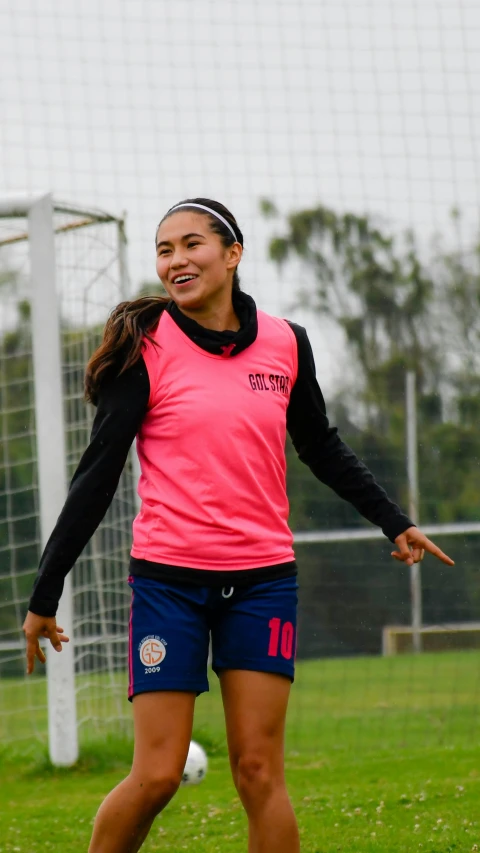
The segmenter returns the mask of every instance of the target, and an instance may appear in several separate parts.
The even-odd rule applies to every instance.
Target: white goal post
[[[2,335],[1,363],[5,386],[2,427],[3,447],[2,487],[8,512],[6,532],[0,542],[4,565],[1,578],[8,581],[17,622],[26,609],[25,576],[33,577],[32,557],[27,567],[18,556],[21,547],[15,525],[22,523],[34,530],[36,513],[39,521],[39,542],[32,542],[40,553],[53,528],[65,500],[68,480],[87,441],[92,415],[82,401],[81,374],[109,310],[118,302],[129,297],[124,220],[101,211],[88,210],[56,201],[49,193],[35,198],[20,198],[0,201],[0,273],[3,279],[0,331]],[[102,665],[97,671],[109,672],[111,690],[109,714],[120,686],[116,683],[115,670],[123,667],[124,656],[116,650],[125,648],[125,634],[113,629],[108,612],[113,602],[118,624],[125,621],[126,598],[116,595],[117,578],[125,575],[126,562],[114,577],[102,564],[109,550],[114,564],[119,541],[123,556],[127,557],[129,532],[135,501],[131,460],[121,489],[117,493],[109,522],[93,538],[88,556],[83,558],[90,581],[88,585],[79,573],[78,594],[79,603],[94,590],[94,607],[82,606],[74,613],[71,575],[67,576],[56,621],[70,632],[71,640],[58,655],[47,643],[47,674],[49,753],[54,766],[70,766],[78,759],[78,688],[75,683],[75,670],[84,676],[79,688],[92,692],[95,688],[95,656],[101,649]],[[12,474],[19,465],[14,441],[20,427],[12,425],[20,404],[10,399],[6,385],[16,374],[7,366],[15,363],[16,356],[24,374],[31,370],[32,406],[28,399],[22,402],[31,434],[33,508],[29,518],[14,506],[18,487]],[[0,624],[0,651],[12,655],[24,646],[20,637]],[[17,305],[25,305],[27,330],[20,345],[20,326],[14,316]],[[110,529],[119,528],[114,546],[109,540]],[[88,237],[71,242],[78,232],[88,232]]]
[[[55,251],[53,225],[53,204],[50,196],[44,196],[32,204],[28,210],[32,306],[32,332],[36,435],[37,439],[40,525],[43,548],[62,508],[66,495],[66,457],[59,317],[55,269]],[[49,749],[52,763],[58,766],[74,764],[78,757],[78,746],[74,675],[73,636],[69,644],[64,644],[61,654],[55,653],[50,643],[47,644]],[[72,591],[71,577],[67,576],[57,615],[58,625],[73,625]]]

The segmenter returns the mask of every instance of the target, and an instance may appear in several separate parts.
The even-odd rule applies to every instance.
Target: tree
[[[286,217],[284,233],[273,236],[268,247],[270,256],[280,269],[291,259],[298,261],[307,283],[297,292],[296,305],[308,308],[333,320],[343,331],[357,369],[355,379],[360,378],[368,422],[373,423],[379,416],[383,425],[392,405],[403,399],[403,379],[406,368],[415,370],[421,393],[437,388],[442,364],[442,352],[438,336],[427,322],[434,292],[433,276],[421,261],[414,234],[409,231],[399,237],[373,221],[372,217],[350,213],[340,214],[322,205],[313,208],[294,212]],[[272,218],[276,208],[269,202],[262,202],[262,211]]]
[[[449,352],[448,372],[449,396],[455,399],[459,420],[465,425],[477,425],[480,414],[480,245],[478,241],[467,251],[445,251],[439,238],[436,243],[436,255],[433,264],[439,298],[443,297],[440,313],[440,322],[444,348]],[[452,214],[454,221],[459,219],[458,211]]]

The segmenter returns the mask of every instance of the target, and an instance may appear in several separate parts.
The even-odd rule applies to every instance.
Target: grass
[[[286,758],[287,780],[299,822],[304,853],[411,851],[441,853],[480,850],[480,819],[477,814],[480,791],[480,746],[477,742],[480,653],[464,652],[383,659],[329,660],[299,664],[289,721]],[[125,738],[112,737],[102,741],[84,742],[81,759],[76,769],[55,771],[47,762],[42,736],[44,710],[39,711],[35,725],[38,739],[19,740],[32,722],[32,712],[20,714],[22,682],[2,682],[2,708],[10,707],[17,712],[8,719],[10,745],[0,754],[0,853],[58,850],[79,853],[87,850],[92,820],[103,797],[128,771],[132,745]],[[246,850],[246,821],[229,776],[217,684],[212,677],[212,694],[199,698],[195,737],[205,745],[210,758],[207,778],[199,787],[182,789],[157,821],[142,851],[183,851],[238,853]],[[113,712],[108,703],[117,701],[103,689],[102,708]],[[29,696],[40,701],[44,685],[38,681],[38,696]],[[93,697],[102,683],[91,686]],[[13,742],[12,729],[16,727],[17,739]]]

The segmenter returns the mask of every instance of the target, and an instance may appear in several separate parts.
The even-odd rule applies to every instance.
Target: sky
[[[347,355],[340,336],[323,320],[291,309],[297,287],[306,285],[295,267],[280,274],[268,259],[268,239],[282,225],[264,221],[259,213],[259,199],[269,197],[283,214],[322,202],[340,211],[368,212],[397,232],[412,226],[425,244],[436,231],[464,249],[470,245],[478,225],[480,177],[480,0],[219,0],[14,0],[0,0],[0,198],[51,191],[59,200],[127,215],[128,261],[133,287],[155,278],[153,239],[157,222],[171,205],[185,197],[204,196],[220,200],[234,212],[246,238],[241,271],[242,285],[264,310],[302,322],[311,334],[321,386],[331,394],[345,369]],[[460,227],[452,231],[449,216],[455,206],[462,214]]]

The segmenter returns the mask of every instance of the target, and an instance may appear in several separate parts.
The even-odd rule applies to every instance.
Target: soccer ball
[[[186,763],[183,774],[181,785],[183,786],[199,784],[204,778],[206,774],[208,765],[207,756],[203,749],[198,743],[191,741]]]

